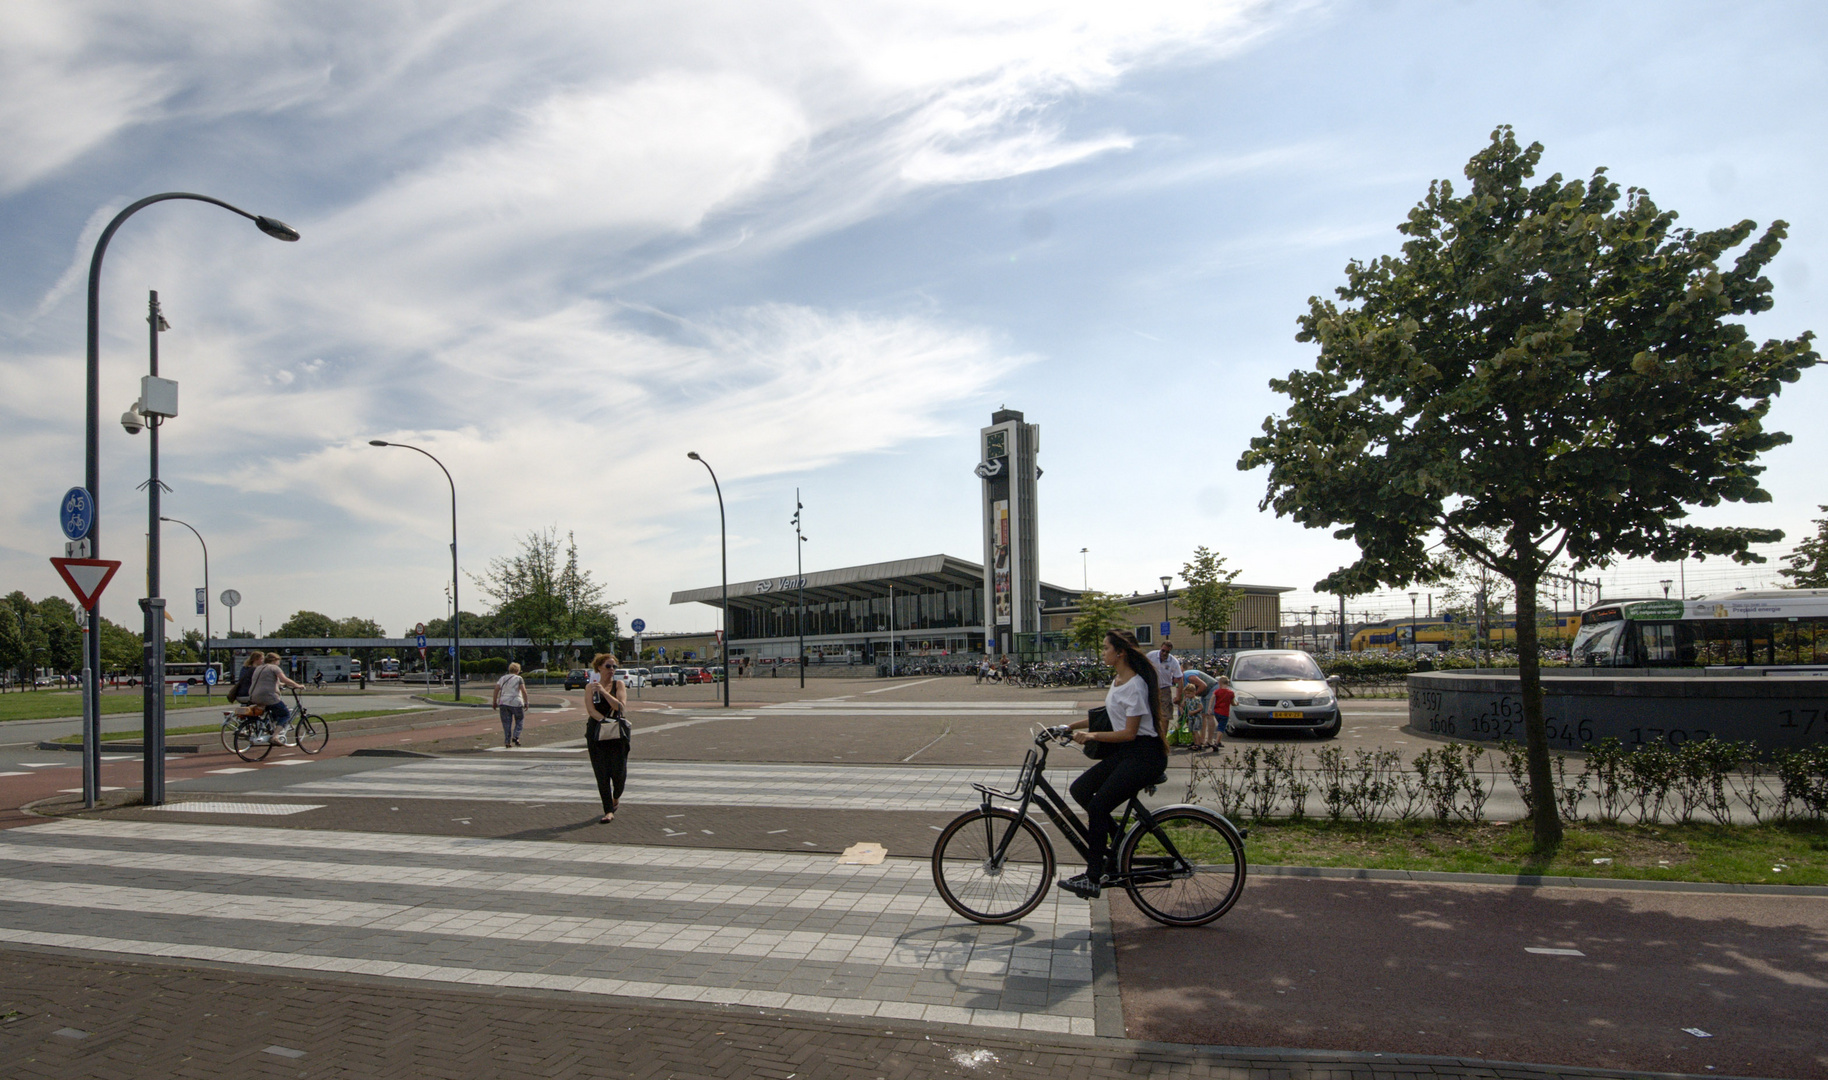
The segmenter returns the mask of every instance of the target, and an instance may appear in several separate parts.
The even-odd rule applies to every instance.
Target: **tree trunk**
[[[1525,724],[1528,771],[1532,800],[1533,845],[1539,854],[1551,852],[1561,843],[1562,832],[1550,762],[1544,713],[1537,626],[1536,590],[1539,580],[1533,575],[1512,578],[1516,593],[1515,635],[1519,658],[1520,687]]]

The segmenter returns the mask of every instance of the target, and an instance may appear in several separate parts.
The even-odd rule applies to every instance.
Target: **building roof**
[[[982,586],[983,564],[943,554],[805,573],[805,596],[808,603],[881,596],[888,584],[935,588]],[[799,597],[798,578],[789,576],[730,583],[729,596],[733,603],[746,599],[752,601],[786,593]],[[671,604],[699,602],[722,606],[722,586],[674,592]],[[1064,597],[1078,592],[1042,583],[1044,589]]]

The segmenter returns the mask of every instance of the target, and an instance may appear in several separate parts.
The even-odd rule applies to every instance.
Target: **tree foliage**
[[[1442,571],[1435,542],[1507,578],[1515,588],[1523,700],[1533,789],[1552,793],[1535,637],[1536,592],[1542,573],[1564,552],[1577,570],[1631,555],[1665,560],[1714,554],[1757,562],[1748,545],[1782,537],[1770,529],[1696,526],[1685,521],[1688,507],[1770,500],[1759,484],[1759,454],[1790,439],[1762,426],[1772,398],[1816,361],[1812,334],[1756,345],[1738,320],[1771,308],[1771,284],[1763,275],[1787,231],[1776,221],[1724,267],[1728,254],[1754,236],[1753,221],[1708,231],[1682,229],[1639,188],[1622,192],[1601,168],[1586,182],[1554,176],[1531,186],[1541,146],[1520,147],[1507,126],[1464,169],[1471,188],[1464,196],[1439,180],[1402,224],[1403,256],[1349,263],[1337,302],[1312,297],[1296,338],[1318,346],[1316,365],[1270,383],[1289,398],[1286,416],[1268,418],[1238,465],[1270,468],[1265,507],[1358,544],[1360,559],[1316,584],[1319,590],[1353,593],[1435,579]],[[1560,841],[1553,798],[1538,798],[1533,822],[1539,846]]]
[[[529,532],[515,555],[491,560],[487,573],[472,576],[476,583],[498,606],[493,618],[506,630],[527,638],[543,652],[556,656],[559,644],[589,637],[600,651],[611,651],[618,632],[618,619],[613,610],[626,601],[604,602],[604,586],[594,581],[591,572],[580,567],[574,533],[569,532],[562,547],[554,527]]]
[[[21,619],[9,600],[0,599],[0,669],[19,675],[27,665],[30,653]]]
[[[38,602],[37,611],[45,645],[45,651],[42,663],[60,673],[69,674],[78,671],[82,665],[82,640],[83,636],[81,616],[75,605],[62,597],[52,596]]]
[[[1183,565],[1181,576],[1188,583],[1179,601],[1184,613],[1182,621],[1189,628],[1202,636],[1225,631],[1230,627],[1243,592],[1232,584],[1242,571],[1224,569],[1225,558],[1200,545],[1195,551],[1193,559]]]
[[[1128,602],[1120,595],[1091,590],[1081,593],[1078,601],[1079,613],[1069,627],[1069,637],[1076,648],[1096,653],[1102,647],[1106,632],[1125,626],[1128,620]]]
[[[1779,569],[1779,575],[1789,579],[1789,588],[1828,588],[1828,517],[1814,520],[1818,533],[1801,541],[1792,553],[1784,557],[1787,566]],[[1828,505],[1818,505],[1819,510],[1828,512]]]
[[[301,610],[293,614],[271,633],[273,638],[320,638],[334,636],[337,629],[337,621],[328,616],[315,611]]]

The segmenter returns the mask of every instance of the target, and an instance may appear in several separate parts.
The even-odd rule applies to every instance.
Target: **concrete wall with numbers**
[[[1684,674],[1544,677],[1544,710],[1551,750],[1580,751],[1610,735],[1629,748],[1657,741],[1669,746],[1709,737],[1754,742],[1765,750],[1802,748],[1828,741],[1828,678],[1803,676],[1720,676],[1698,673]],[[1408,676],[1409,727],[1418,733],[1480,742],[1525,741],[1519,680],[1514,674],[1436,672]]]

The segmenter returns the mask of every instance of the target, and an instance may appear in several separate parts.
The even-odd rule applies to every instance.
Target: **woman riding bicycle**
[[[1070,786],[1071,795],[1087,812],[1090,845],[1086,873],[1059,881],[1060,887],[1086,900],[1100,896],[1113,824],[1111,813],[1145,788],[1154,785],[1165,772],[1168,756],[1154,668],[1133,636],[1114,629],[1106,634],[1102,659],[1115,673],[1104,704],[1113,730],[1099,733],[1086,730],[1090,720],[1079,720],[1066,727],[1079,745],[1094,741],[1110,745],[1106,755],[1077,778]]]

